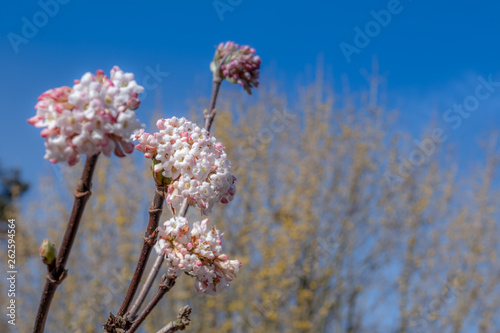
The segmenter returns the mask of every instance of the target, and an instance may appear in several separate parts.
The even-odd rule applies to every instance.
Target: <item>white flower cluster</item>
[[[195,278],[195,287],[198,292],[213,295],[229,285],[231,281],[235,278],[242,263],[238,260],[228,260],[228,256],[222,253],[222,245],[223,235],[214,226],[211,230],[207,231],[208,219],[193,224],[193,229],[190,230],[188,220],[183,217],[174,217],[164,223],[164,228],[158,227],[160,237],[155,247],[155,249],[159,255],[164,255],[167,266],[168,273],[178,275],[183,272]]]
[[[136,118],[136,109],[141,105],[137,95],[145,89],[137,84],[132,73],[124,73],[118,66],[112,68],[110,77],[105,76],[103,70],[98,70],[95,75],[87,72],[80,80],[76,80],[73,87],[62,87],[49,90],[39,97],[39,101],[35,107],[38,113],[27,121],[36,127],[46,127],[41,132],[41,136],[46,138],[45,146],[46,150],[45,158],[54,163],[63,162],[73,165],[78,162],[81,154],[93,155],[102,152],[108,157],[114,152],[117,156],[122,157],[127,153],[132,153],[134,145],[130,140],[131,133],[140,128],[141,124]]]
[[[167,185],[167,203],[175,209],[179,208],[183,200],[187,198],[189,205],[198,206],[205,215],[211,212],[214,205],[219,202],[226,204],[232,200],[236,192],[235,182],[236,178],[230,173],[230,163],[227,159],[222,143],[218,142],[215,137],[209,135],[208,131],[197,126],[184,118],[174,118],[167,119],[161,119],[157,121],[158,132],[151,134],[138,131],[133,137],[140,142],[135,148],[144,153],[146,158],[152,158],[157,181]]]

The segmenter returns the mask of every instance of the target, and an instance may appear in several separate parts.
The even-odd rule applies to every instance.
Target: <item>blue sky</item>
[[[44,148],[38,130],[27,124],[26,119],[34,115],[36,98],[48,88],[69,84],[86,72],[102,68],[106,73],[115,64],[134,74],[141,85],[151,70],[158,68],[163,74],[159,83],[166,111],[172,114],[186,111],[187,99],[209,94],[211,74],[208,69],[215,45],[222,41],[231,40],[255,47],[263,59],[262,76],[277,74],[292,95],[297,78],[305,77],[306,69],[315,65],[321,54],[335,86],[340,92],[342,74],[346,74],[354,90],[367,85],[360,69],[370,68],[374,55],[378,60],[381,74],[386,78],[389,105],[401,111],[400,129],[418,137],[423,126],[433,119],[440,121],[446,110],[473,93],[480,76],[500,81],[499,2],[479,0],[473,2],[404,0],[400,1],[272,1],[252,0],[188,1],[121,1],[44,0],[4,2],[0,14],[0,100],[2,120],[0,124],[0,159],[3,165],[21,167],[25,178],[34,182],[42,172],[46,172],[49,162],[42,160]],[[448,124],[441,124],[451,133],[449,143],[455,143],[466,160],[471,156],[477,157],[477,141],[499,125],[500,86],[479,107],[457,130],[451,130]],[[392,10],[390,21],[370,32],[370,40],[347,60],[339,45],[345,43],[355,47],[356,26],[365,33],[367,25],[373,29],[374,13],[382,11]],[[154,106],[154,92],[149,90],[140,109],[142,121],[147,122]],[[35,31],[28,29],[30,24],[37,24]],[[234,89],[225,84],[224,89]]]

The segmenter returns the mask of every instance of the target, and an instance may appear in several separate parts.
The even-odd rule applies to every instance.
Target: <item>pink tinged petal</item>
[[[35,124],[43,118],[37,115],[33,117],[32,117],[27,120],[28,123],[34,126],[36,126]]]
[[[46,128],[42,130],[40,134],[42,136],[40,137],[46,138],[51,137],[58,134],[58,130],[56,129],[50,129]]]
[[[144,153],[145,151],[144,146],[141,144],[137,144],[135,147],[135,149],[139,151]]]
[[[157,148],[153,146],[150,145],[146,145],[145,147],[145,151],[148,152],[156,152],[157,150]]]
[[[157,173],[163,170],[163,168],[161,164],[155,164],[154,167],[154,172]]]
[[[140,104],[141,103],[139,99],[135,98],[132,98],[128,100],[126,105],[128,106],[126,107],[132,110],[135,110],[139,108]]]
[[[116,156],[120,157],[124,157],[126,156],[119,144],[115,144],[115,147],[114,152]]]
[[[183,255],[176,249],[175,248],[174,253],[177,257],[178,258],[181,260],[183,259]]]
[[[79,159],[78,160],[78,156],[71,156],[68,160],[68,164],[71,166],[73,166],[77,163]]]
[[[134,144],[131,142],[125,142],[122,140],[120,140],[120,143],[125,152],[125,153],[129,154],[133,152],[134,148]]]
[[[103,146],[103,153],[108,157],[110,157],[112,152],[113,152],[115,148],[115,144],[116,144],[113,140],[109,140],[108,138],[108,142]]]
[[[197,280],[195,282],[195,287],[196,291],[200,293],[204,292],[205,288],[203,288],[202,282]]]
[[[104,71],[100,69],[96,71],[96,77],[99,81],[103,81],[102,80],[104,76]]]
[[[61,103],[57,103],[55,106],[55,111],[60,114],[63,112],[64,108]]]
[[[49,107],[49,103],[45,100],[41,100],[35,105],[35,109],[45,109]]]
[[[165,127],[165,119],[161,118],[163,119],[159,119],[156,123],[157,128],[158,126],[158,129],[163,130]]]

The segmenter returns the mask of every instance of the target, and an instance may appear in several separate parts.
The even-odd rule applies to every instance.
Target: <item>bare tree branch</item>
[[[51,303],[56,291],[58,285],[62,283],[67,274],[65,267],[71,251],[86,204],[91,194],[92,179],[99,153],[91,156],[87,156],[81,179],[75,192],[75,199],[73,207],[62,243],[54,266],[47,275],[47,279],[40,302],[33,331],[37,333],[43,332],[50,308]]]
[[[133,323],[127,333],[131,333],[135,332],[163,297],[175,284],[176,277],[172,275],[168,276],[164,275],[160,284],[158,290],[156,294],[146,308]]]

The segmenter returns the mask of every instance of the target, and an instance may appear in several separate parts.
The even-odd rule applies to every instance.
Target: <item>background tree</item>
[[[2,234],[6,232],[8,219],[13,217],[16,212],[15,202],[28,190],[29,184],[21,179],[20,172],[17,168],[9,169],[3,168],[0,164],[0,222],[1,220],[0,229],[0,233]]]

